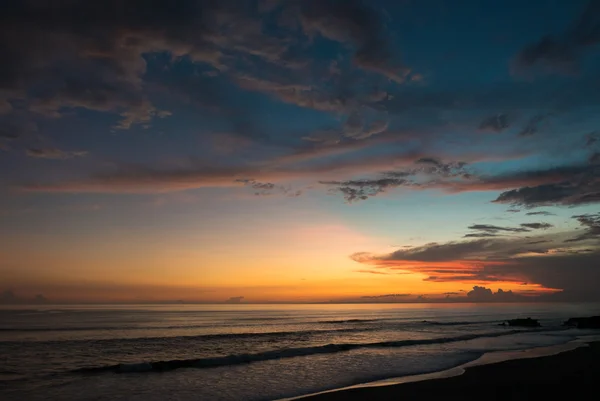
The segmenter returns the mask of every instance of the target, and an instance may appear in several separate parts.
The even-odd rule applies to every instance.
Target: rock
[[[520,319],[515,319],[507,320],[506,323],[508,326],[529,327],[541,327],[541,325],[537,319],[527,318],[518,318]]]
[[[592,317],[585,317],[571,318],[564,322],[562,326],[576,327],[580,329],[600,329],[600,316],[594,316]]]

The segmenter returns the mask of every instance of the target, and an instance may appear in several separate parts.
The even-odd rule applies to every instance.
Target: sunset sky
[[[8,0],[0,23],[0,303],[24,303],[32,300],[54,302],[284,302],[466,300],[600,300],[600,9],[599,1],[569,0],[401,0],[108,0],[76,1]]]

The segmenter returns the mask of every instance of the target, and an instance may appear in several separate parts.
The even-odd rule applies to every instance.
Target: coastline
[[[570,393],[582,394],[594,384],[594,378],[600,377],[600,338],[595,336],[590,340],[577,339],[564,344],[513,351],[501,351],[486,353],[471,362],[442,371],[392,378],[278,400],[279,401],[347,401],[367,399],[400,399],[404,397],[432,397],[457,398],[476,401],[483,397],[487,399],[505,399],[506,394],[483,394],[479,392],[472,394],[473,389],[500,388],[504,391],[521,390],[529,393],[529,397],[539,397],[534,391],[544,392],[552,390],[561,392],[567,389],[563,386],[556,388],[556,382],[571,386]]]

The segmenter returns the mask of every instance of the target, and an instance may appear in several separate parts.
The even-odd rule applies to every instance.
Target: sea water
[[[290,397],[390,378],[445,370],[477,359],[489,352],[527,349],[564,344],[576,338],[584,338],[594,332],[562,328],[561,323],[569,317],[600,314],[600,304],[532,304],[396,304],[294,305],[181,305],[5,306],[0,309],[0,398],[4,400],[249,400],[269,400]],[[534,329],[500,326],[501,321],[518,317],[538,318],[543,327]]]

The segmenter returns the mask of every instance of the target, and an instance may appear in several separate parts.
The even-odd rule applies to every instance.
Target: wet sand
[[[600,342],[595,342],[586,347],[582,347],[556,355],[529,359],[512,360],[488,365],[467,368],[463,375],[449,378],[378,387],[368,387],[343,390],[299,398],[304,401],[398,400],[453,400],[472,401],[495,400],[535,400],[545,398],[554,399],[558,397],[579,397],[587,399],[596,399],[600,393]]]

